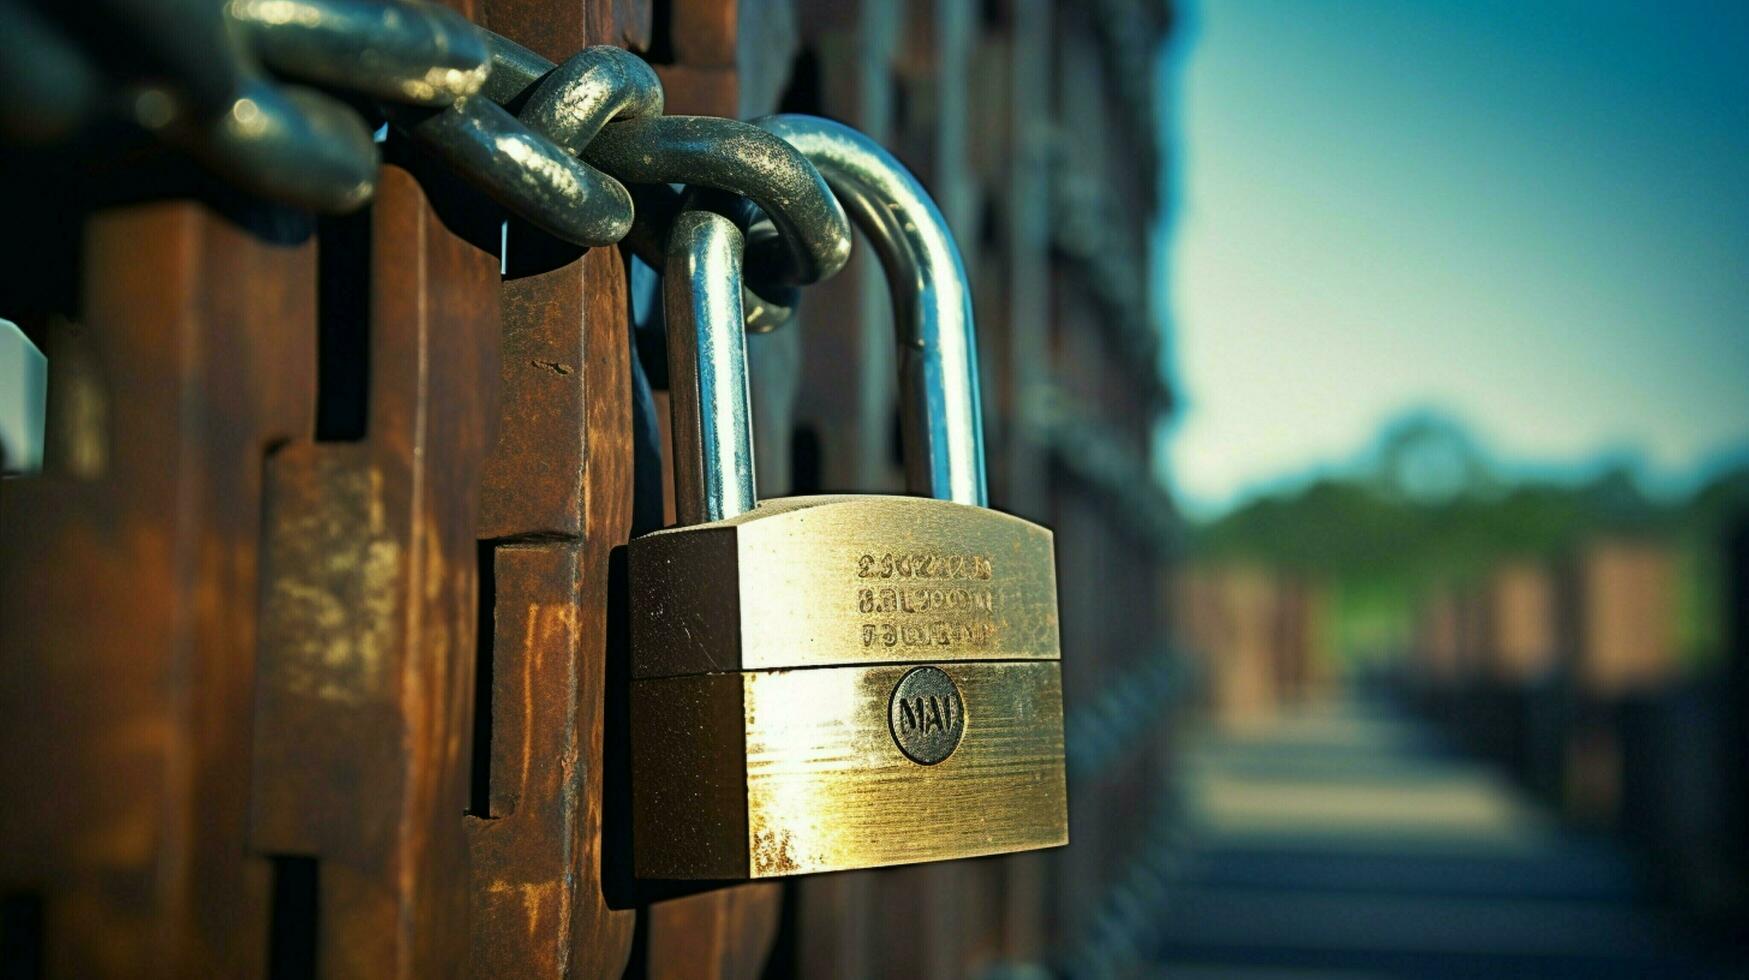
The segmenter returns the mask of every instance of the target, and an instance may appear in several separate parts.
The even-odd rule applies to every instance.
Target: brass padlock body
[[[1049,530],[992,510],[921,497],[818,496],[772,500],[735,519],[662,531],[636,540],[628,550],[631,590],[633,795],[636,872],[643,877],[741,879],[976,856],[1060,845],[1067,841],[1059,639],[1052,539]],[[958,723],[956,743],[940,761],[919,762],[904,744],[910,725],[939,739],[939,727]],[[953,688],[942,697],[895,698],[900,681],[921,664],[940,669]]]

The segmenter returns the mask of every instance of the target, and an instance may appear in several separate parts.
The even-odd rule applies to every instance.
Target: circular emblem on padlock
[[[906,757],[921,765],[934,765],[948,758],[956,749],[964,733],[966,711],[959,690],[949,675],[938,667],[924,666],[909,670],[895,686],[889,702],[889,727],[896,744]]]

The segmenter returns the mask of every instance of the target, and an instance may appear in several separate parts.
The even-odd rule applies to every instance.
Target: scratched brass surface
[[[1056,846],[1068,842],[1059,661],[935,662],[958,686],[964,706],[964,734],[953,753],[935,765],[921,765],[904,756],[889,730],[889,697],[910,664],[783,670],[642,679],[632,682],[634,840],[636,872],[642,877],[741,879],[949,859]]]
[[[633,677],[645,677],[825,665],[1060,658],[1053,541],[1050,530],[999,512],[939,500],[900,496],[849,495],[775,499],[738,518],[647,534],[629,547]]]

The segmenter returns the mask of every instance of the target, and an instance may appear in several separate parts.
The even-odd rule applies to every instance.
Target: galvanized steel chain
[[[662,88],[652,68],[627,50],[606,46],[588,47],[558,65],[445,9],[413,0],[95,0],[75,6],[51,0],[0,0],[0,27],[11,41],[12,57],[0,62],[0,137],[11,143],[43,144],[65,139],[98,118],[125,117],[252,194],[320,213],[343,213],[363,205],[373,193],[381,155],[370,126],[379,118],[436,155],[511,214],[555,237],[582,247],[626,243],[658,268],[667,228],[682,206],[678,183],[747,198],[762,212],[748,242],[749,326],[766,329],[787,316],[793,288],[828,277],[844,265],[850,250],[849,220],[818,171],[789,143],[751,124],[711,117],[664,116]]]

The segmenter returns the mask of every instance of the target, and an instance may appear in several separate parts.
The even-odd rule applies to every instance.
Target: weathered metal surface
[[[616,249],[597,248],[554,268],[502,281],[503,348],[498,440],[482,474],[480,536],[496,572],[491,627],[489,748],[491,761],[485,774],[490,812],[466,817],[470,855],[470,973],[479,976],[615,976],[629,957],[637,912],[609,907],[603,888],[605,694],[608,670],[608,584],[611,550],[627,538],[633,511],[629,314],[623,262]],[[486,25],[552,59],[637,28],[610,1],[574,4],[489,0],[483,13]],[[526,244],[512,234],[508,244],[514,257]]]
[[[626,538],[631,516],[630,358],[622,268],[613,251],[594,250],[579,261],[540,275],[506,282],[503,432],[486,472],[481,535],[512,542],[498,546],[491,704],[491,814],[468,817],[472,862],[473,970],[480,975],[616,974],[629,954],[634,913],[609,909],[602,890],[603,726],[607,661],[608,567],[612,548]]]
[[[0,482],[0,602],[6,683],[0,686],[0,784],[10,802],[0,813],[0,886],[19,906],[37,908],[37,934],[9,932],[7,958],[17,964],[34,952],[47,977],[262,974],[268,947],[269,863],[247,849],[249,741],[257,625],[259,505],[263,455],[274,445],[307,432],[314,396],[314,249],[307,237],[279,243],[187,202],[113,208],[88,220],[83,238],[83,313],[48,325],[52,400],[47,469],[40,477]]]
[[[371,217],[368,412],[362,440],[350,442],[293,441],[268,458],[264,509],[261,649],[254,728],[250,845],[260,853],[306,855],[317,862],[316,964],[326,976],[458,976],[467,963],[467,852],[459,811],[465,806],[475,630],[475,537],[480,469],[495,427],[498,334],[495,261],[444,229],[409,173],[388,167]]]
[[[473,920],[470,971],[475,976],[545,976],[613,974],[624,961],[630,940],[631,913],[606,910],[600,885],[601,766],[601,679],[578,676],[579,667],[600,662],[583,656],[590,610],[600,605],[584,561],[591,549],[578,542],[499,545],[495,550],[497,611],[492,670],[489,812],[466,817],[473,869],[470,887]]]
[[[498,441],[483,476],[481,538],[582,537],[590,508],[604,517],[618,515],[610,495],[630,492],[630,448],[627,367],[617,359],[626,355],[628,306],[622,261],[613,249],[594,249],[553,269],[504,279],[501,292],[503,317],[502,404]],[[605,536],[624,538],[625,527],[609,523]],[[508,245],[515,255],[525,244],[513,234]]]

